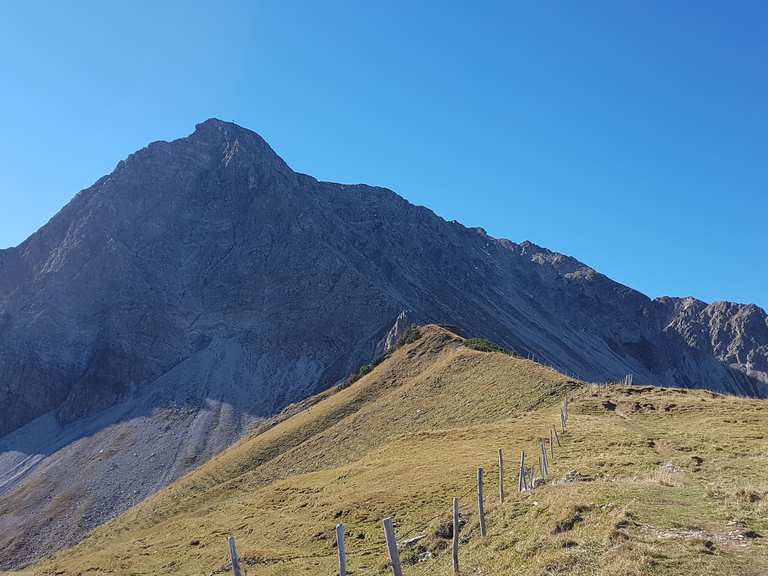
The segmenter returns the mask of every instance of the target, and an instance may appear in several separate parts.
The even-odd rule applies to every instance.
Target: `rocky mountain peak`
[[[294,174],[284,161],[259,134],[233,123],[212,118],[196,125],[194,132],[188,136],[170,142],[164,141],[154,142],[128,159],[141,159],[146,161],[191,160],[204,163],[207,167],[238,168],[266,168],[275,170],[287,176]]]
[[[274,162],[278,164],[285,164],[282,160],[262,137],[255,132],[244,128],[232,122],[226,122],[215,118],[211,118],[196,125],[194,131],[190,136],[181,139],[182,142],[222,149],[224,154],[232,156],[240,151],[240,148],[251,157],[260,157],[264,161]]]
[[[16,248],[0,252],[0,492],[32,485],[43,461],[47,479],[76,477],[79,462],[92,463],[83,493],[93,494],[100,522],[167,483],[237,439],[246,428],[295,401],[333,385],[371,361],[414,322],[452,325],[468,336],[485,337],[522,356],[528,355],[588,381],[611,381],[633,372],[636,383],[691,387],[758,396],[768,396],[768,324],[760,308],[651,299],[608,278],[575,259],[526,242],[518,245],[445,220],[383,188],[334,184],[294,173],[258,134],[228,122],[210,118],[183,139],[153,143],[119,163],[116,169],[80,193],[45,226]],[[134,451],[116,450],[112,460],[94,461],[91,452],[98,445],[121,442],[129,434]],[[39,513],[43,515],[50,490],[39,488]],[[83,526],[60,526],[60,534],[81,534]],[[48,552],[62,541],[52,537],[38,546]],[[121,473],[126,469],[142,471],[134,481]],[[20,550],[17,558],[28,558],[36,552]]]

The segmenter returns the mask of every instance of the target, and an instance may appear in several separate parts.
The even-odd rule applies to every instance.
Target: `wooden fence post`
[[[562,432],[565,433],[566,427],[566,423],[565,414],[562,408],[561,407],[560,415]]]
[[[346,576],[346,565],[345,542],[345,533],[343,524],[336,524],[336,533],[338,556],[339,576]]]
[[[542,480],[546,479],[547,472],[546,465],[546,454],[543,443],[541,439],[539,439],[539,466]]]
[[[538,444],[539,452],[538,456],[539,462],[539,467],[541,478],[543,479],[545,475],[544,460],[543,462],[542,448],[541,441],[539,438]]]
[[[452,564],[454,576],[459,576],[459,532],[460,528],[459,519],[459,509],[458,498],[454,497],[452,504],[452,520],[453,524],[452,545]]]
[[[402,571],[397,544],[393,525],[391,517],[387,517],[383,521],[386,542],[392,570],[394,576],[402,576]]]
[[[519,467],[518,486],[518,492],[522,492],[526,488],[525,475],[525,454],[524,450],[521,450],[520,457]]]
[[[234,576],[241,576],[241,570],[236,548],[236,544],[234,536],[230,535],[228,538],[229,552],[232,568]]]
[[[535,478],[534,480],[535,467],[536,466],[532,465],[529,470],[529,489],[532,490],[535,488]]]
[[[504,501],[504,467],[503,452],[501,448],[498,448],[498,463],[499,485],[499,499],[502,504]]]
[[[552,431],[551,428],[549,434],[550,440],[549,438],[550,444],[550,450],[552,459],[554,459],[554,440]]]
[[[484,508],[484,500],[483,487],[484,471],[482,467],[477,469],[477,503],[481,537],[486,537],[486,528]]]
[[[552,426],[552,431],[554,432],[555,438],[557,442],[558,447],[561,447],[560,438],[555,426]]]

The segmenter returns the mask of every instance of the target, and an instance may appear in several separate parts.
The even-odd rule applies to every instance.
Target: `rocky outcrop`
[[[735,370],[742,372],[759,381],[768,384],[768,319],[762,309],[754,305],[741,305],[728,302],[718,302],[710,304],[691,298],[662,298],[658,300],[667,315],[667,320],[664,331],[668,334],[681,338],[687,346],[712,356]]]
[[[434,322],[458,327],[467,335],[484,337],[592,381],[614,380],[631,371],[637,383],[698,387],[726,392],[764,396],[768,387],[768,323],[758,307],[671,299],[654,300],[614,282],[576,260],[526,242],[518,244],[445,220],[383,188],[322,182],[291,170],[257,134],[227,122],[208,120],[187,138],[152,144],[119,163],[113,172],[76,196],[58,215],[21,245],[0,253],[0,506],[13,530],[0,522],[0,566],[17,565],[70,541],[222,449],[254,422],[303,397],[334,384],[391,344],[410,323]],[[90,494],[78,502],[78,521],[49,515],[47,494]],[[13,505],[25,493],[23,513]]]
[[[379,355],[388,353],[396,348],[401,338],[413,324],[410,320],[407,310],[403,310],[397,317],[394,324],[390,329],[381,345],[377,351]]]

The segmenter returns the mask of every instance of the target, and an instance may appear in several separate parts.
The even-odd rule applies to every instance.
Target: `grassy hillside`
[[[348,561],[351,575],[382,574],[388,569],[380,520],[393,515],[400,541],[425,534],[417,543],[401,547],[405,575],[451,574],[448,544],[450,498],[459,495],[463,519],[461,558],[463,574],[580,575],[768,574],[768,406],[763,402],[717,396],[706,392],[630,387],[598,388],[580,384],[533,362],[465,347],[461,338],[433,325],[420,330],[422,335],[345,389],[331,391],[293,407],[220,456],[93,533],[79,545],[28,569],[29,574],[223,574],[227,567],[226,535],[234,533],[247,575],[335,574],[334,525],[343,521],[347,531]],[[533,492],[517,494],[515,470],[520,448],[534,455],[536,439],[558,422],[560,402],[566,392],[572,397],[570,427],[551,464],[551,481]],[[477,466],[485,467],[488,536],[480,538],[474,500],[474,480]],[[496,449],[505,450],[507,501],[497,502]]]

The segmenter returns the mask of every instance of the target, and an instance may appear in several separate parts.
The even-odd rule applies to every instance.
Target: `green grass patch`
[[[471,349],[483,352],[493,352],[508,353],[505,349],[493,342],[482,338],[471,338],[464,341],[465,346]]]

